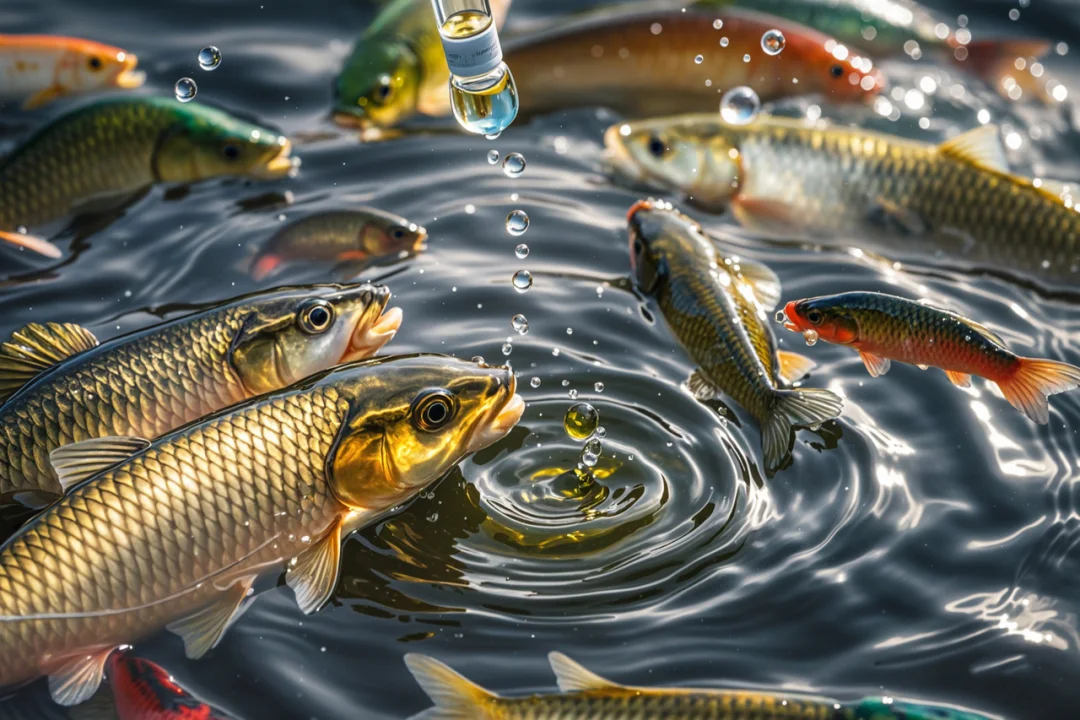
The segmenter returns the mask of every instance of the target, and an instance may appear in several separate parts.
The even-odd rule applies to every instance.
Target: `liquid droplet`
[[[188,102],[194,99],[197,93],[197,86],[194,80],[185,77],[177,81],[174,88],[176,98],[181,102]]]
[[[602,452],[602,445],[600,440],[594,438],[587,443],[583,449],[581,457],[581,462],[587,467],[594,467],[597,463]]]
[[[520,236],[526,231],[529,225],[529,219],[526,213],[522,210],[514,210],[506,217],[506,228],[509,233],[514,236]]]
[[[489,164],[493,165],[497,164],[500,158],[500,154],[497,150],[491,149],[487,154],[487,160]]]
[[[594,384],[594,388],[595,392],[599,393],[603,392],[604,388],[604,383],[602,382],[597,382]]]
[[[741,86],[732,89],[723,95],[720,106],[721,115],[724,121],[733,125],[746,125],[755,119],[760,109],[760,99],[753,89],[745,86]]]
[[[522,314],[516,314],[512,319],[512,328],[519,334],[524,335],[528,333],[529,325],[526,317]]]
[[[515,249],[515,256],[519,259],[523,259],[527,258],[530,252],[529,246],[523,243],[518,245]]]
[[[485,138],[489,140],[493,141],[497,139],[501,136],[501,131],[493,133],[485,134]]]
[[[599,426],[594,433],[597,438],[602,438],[606,437],[607,432],[605,427]]]
[[[764,33],[761,39],[761,45],[764,52],[770,56],[774,56],[780,54],[786,46],[786,40],[782,32],[776,29],[770,29]]]
[[[471,358],[472,362],[479,364],[484,364],[484,361],[485,362],[483,357],[478,355],[479,356],[474,356]]]
[[[703,55],[698,54],[694,59],[695,64],[702,64],[704,59]]]
[[[519,153],[514,152],[507,155],[503,161],[503,171],[508,177],[515,178],[519,177],[524,172],[526,165],[525,158]]]
[[[523,293],[529,290],[532,286],[533,280],[530,272],[526,270],[519,270],[512,276],[512,284],[517,291]]]
[[[206,71],[213,71],[220,65],[222,57],[218,48],[213,46],[207,46],[200,50],[197,57],[200,67]]]
[[[579,394],[577,389],[570,389],[568,392],[568,396],[572,399],[577,399],[578,395]]]
[[[803,332],[804,338],[808,346],[813,346],[818,342],[819,336],[818,332],[812,329],[808,329]]]
[[[533,377],[530,381],[530,386],[533,388],[537,388],[541,385],[541,381],[539,377]]]
[[[781,323],[785,323],[787,320],[786,314],[784,310],[778,310],[775,314],[775,318],[776,322]]]
[[[564,418],[564,429],[570,437],[576,440],[585,440],[592,436],[598,427],[599,419],[599,413],[591,404],[582,402],[574,404],[567,409]]]
[[[502,351],[503,355],[507,356],[511,354],[513,347],[511,343],[505,343],[502,347]]]

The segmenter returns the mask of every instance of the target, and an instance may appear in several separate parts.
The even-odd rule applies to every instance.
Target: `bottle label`
[[[493,22],[485,30],[472,36],[458,39],[441,36],[446,59],[452,75],[459,77],[473,77],[486,74],[499,66],[502,62],[502,53],[497,30]]]

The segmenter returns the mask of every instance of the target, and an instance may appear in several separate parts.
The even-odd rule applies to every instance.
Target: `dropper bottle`
[[[488,0],[432,0],[446,58],[451,73],[450,86],[451,105],[459,124],[469,132],[487,135],[497,135],[512,123],[518,112],[518,97],[512,74],[503,60],[497,29]]]

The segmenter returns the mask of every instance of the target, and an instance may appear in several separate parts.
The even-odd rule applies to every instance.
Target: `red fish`
[[[106,671],[111,689],[117,720],[236,720],[233,716],[217,709],[198,699],[179,686],[162,667],[150,661],[134,656],[130,651],[119,650],[111,654],[107,663]]]

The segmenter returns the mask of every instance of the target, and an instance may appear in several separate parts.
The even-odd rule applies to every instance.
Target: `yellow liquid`
[[[465,10],[448,17],[441,28],[442,35],[451,39],[460,39],[470,37],[483,31],[491,25],[492,19],[489,15],[473,10]]]

